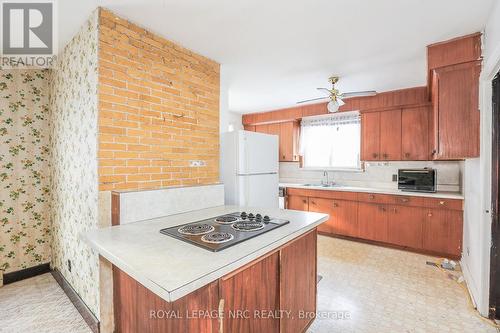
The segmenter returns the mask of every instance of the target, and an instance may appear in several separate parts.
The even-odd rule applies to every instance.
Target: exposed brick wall
[[[156,35],[128,21],[121,19],[106,9],[100,9],[99,21],[99,190],[156,188],[169,186],[216,183],[219,178],[219,101],[220,68],[219,64]],[[190,160],[203,160],[207,166],[189,167]]]

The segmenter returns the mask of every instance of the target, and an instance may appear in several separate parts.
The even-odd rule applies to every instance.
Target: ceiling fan
[[[322,97],[305,100],[303,100],[296,103],[300,104],[318,100],[330,99],[329,104],[328,102],[327,108],[329,112],[333,113],[338,111],[339,107],[345,104],[342,100],[343,98],[360,97],[370,96],[374,96],[378,93],[375,91],[363,91],[355,92],[341,93],[337,88],[336,90],[335,85],[339,80],[339,76],[333,76],[329,78],[329,82],[333,85],[331,89],[325,88],[317,88],[318,90],[328,92],[329,96]]]

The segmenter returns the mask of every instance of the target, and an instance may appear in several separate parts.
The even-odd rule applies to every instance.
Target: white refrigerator
[[[231,205],[272,208],[279,208],[279,177],[278,173],[279,163],[279,136],[240,130],[232,132],[224,133],[222,140],[222,178],[225,188],[225,200],[226,204]]]

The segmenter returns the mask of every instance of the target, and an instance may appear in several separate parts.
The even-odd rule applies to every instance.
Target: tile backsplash
[[[393,176],[402,168],[422,168],[429,167],[437,170],[438,191],[452,191],[461,192],[462,186],[463,162],[457,161],[442,161],[438,162],[428,161],[406,161],[404,162],[369,162],[365,163],[365,170],[357,172],[347,171],[328,171],[329,180],[341,185],[351,186],[381,188],[397,188],[397,182],[392,180]],[[325,179],[323,170],[313,170],[301,169],[298,162],[280,162],[279,177],[281,183],[319,183]]]

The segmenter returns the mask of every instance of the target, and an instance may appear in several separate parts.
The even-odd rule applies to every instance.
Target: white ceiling
[[[242,0],[59,0],[59,37],[61,47],[72,37],[94,8],[104,6],[119,15],[222,64],[224,84],[228,89],[230,111],[245,113],[292,106],[299,100],[321,96],[314,87],[328,86],[327,78],[334,73],[342,76],[339,86],[343,91],[364,90],[384,91],[421,85],[425,85],[425,46],[431,43],[482,30],[495,0]]]

